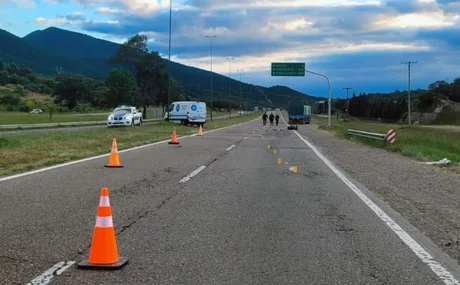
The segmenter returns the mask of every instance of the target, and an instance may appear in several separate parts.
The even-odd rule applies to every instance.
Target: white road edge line
[[[195,170],[185,177],[178,182],[183,183],[184,183],[188,181],[195,176],[200,172],[206,168],[206,166],[201,166]]]
[[[40,275],[33,279],[31,282],[27,283],[27,285],[45,285],[50,283],[55,276],[59,276],[60,275],[67,269],[75,263],[75,261],[63,261],[56,264],[52,267],[47,270]]]
[[[296,131],[293,132],[311,149],[357,196],[381,219],[424,263],[428,265],[435,274],[447,285],[458,285],[460,282],[447,270],[438,262],[433,257],[430,253],[429,253],[392,219],[379,207],[371,200],[339,170],[320,152],[319,152],[315,146],[304,138]]]
[[[235,147],[235,145],[231,145],[230,147],[226,148],[226,151],[229,151]]]
[[[2,182],[27,176],[47,171],[76,164],[93,160],[101,158],[107,157],[111,154],[109,153],[101,155],[73,161],[65,163],[43,168],[35,170],[29,172],[21,173],[13,175],[0,178],[0,182]],[[122,153],[140,149],[166,143],[170,141],[169,139],[167,140],[161,141],[153,143],[131,148],[119,151],[119,153]],[[225,127],[208,131],[203,132],[204,134],[222,130],[250,123],[259,119],[260,118],[256,118],[256,119],[238,124]],[[178,137],[178,140],[190,137],[194,137],[198,135],[196,134],[189,135]]]

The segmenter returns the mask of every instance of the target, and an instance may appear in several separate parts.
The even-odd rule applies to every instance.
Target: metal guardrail
[[[348,129],[348,134],[367,138],[376,140],[385,141],[387,140],[387,134],[382,134],[369,132],[351,129]]]
[[[88,121],[86,122],[73,122],[51,123],[29,124],[4,125],[0,125],[0,129],[36,129],[41,128],[62,127],[80,126],[97,125],[103,125],[107,124],[107,121]],[[142,121],[145,123],[159,121],[164,120],[160,118],[156,118],[158,119],[148,119]]]
[[[0,129],[38,129],[43,128],[64,127],[68,127],[89,126],[106,125],[108,121],[87,121],[85,122],[72,122],[50,123],[28,124],[18,124],[14,125],[12,124],[4,125],[0,125]],[[157,118],[153,119],[146,119],[142,121],[145,123],[149,123],[153,122],[162,121],[164,118]],[[218,115],[214,117],[218,118],[225,118],[229,115],[224,113]],[[239,112],[235,112],[230,116],[234,117],[239,116],[243,116],[237,113]],[[245,114],[249,114],[253,112],[248,112]]]

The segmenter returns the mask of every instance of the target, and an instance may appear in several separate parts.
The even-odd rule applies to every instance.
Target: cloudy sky
[[[325,74],[332,78],[334,97],[344,97],[344,87],[352,87],[358,92],[387,92],[407,89],[407,68],[401,61],[419,61],[412,68],[413,88],[425,88],[435,80],[452,80],[460,75],[460,0],[231,0],[173,0],[172,57],[175,61],[205,69],[210,69],[210,41],[205,35],[217,35],[213,42],[214,71],[228,76],[230,66],[227,57],[234,57],[231,67],[233,77],[240,78],[238,70],[242,70],[242,81],[266,86],[277,85],[287,85],[309,94],[320,96],[327,95],[327,85],[325,79],[314,75],[292,78],[270,76],[270,62],[305,62],[308,70]],[[169,0],[0,0],[0,28],[5,29],[19,36],[23,36],[35,30],[53,26],[85,33],[97,37],[121,43],[134,33],[143,33],[149,37],[151,49],[159,50],[163,56],[167,57],[169,18]]]

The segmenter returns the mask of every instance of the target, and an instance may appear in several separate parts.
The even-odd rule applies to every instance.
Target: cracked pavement
[[[2,284],[25,284],[57,263],[70,260],[78,262],[87,257],[101,188],[108,187],[116,231],[119,254],[129,258],[129,263],[119,271],[85,271],[72,266],[62,274],[53,278],[52,284],[407,284],[443,284],[433,272],[368,208],[347,187],[293,132],[287,131],[285,127],[261,127],[259,121],[181,140],[179,146],[163,144],[120,154],[121,169],[103,168],[107,158],[98,159],[19,178],[0,183],[0,279]],[[200,166],[207,167],[184,184],[178,182]],[[298,166],[298,174],[287,171],[292,164]],[[275,156],[267,147],[268,143],[279,152]],[[277,157],[282,158],[282,165],[277,164]],[[226,152],[230,145],[237,146]]]

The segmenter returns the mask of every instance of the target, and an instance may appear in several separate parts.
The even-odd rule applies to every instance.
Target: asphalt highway
[[[101,158],[0,182],[0,284],[136,284],[458,284],[458,267],[419,232],[350,178],[358,190],[352,190],[303,139],[302,132],[288,131],[282,122],[278,127],[263,126],[257,121],[178,140],[180,145],[162,144],[121,153],[120,160],[124,168],[116,169],[103,168],[109,158]],[[101,187],[108,187],[116,232],[119,255],[129,258],[129,263],[119,271],[91,271],[79,269],[74,263],[87,257],[93,232]],[[395,221],[389,227],[370,205],[376,205]],[[360,190],[370,199],[366,202],[355,193]],[[429,263],[425,252],[433,257]],[[297,174],[289,170],[297,166]],[[402,233],[414,238],[413,242]]]

